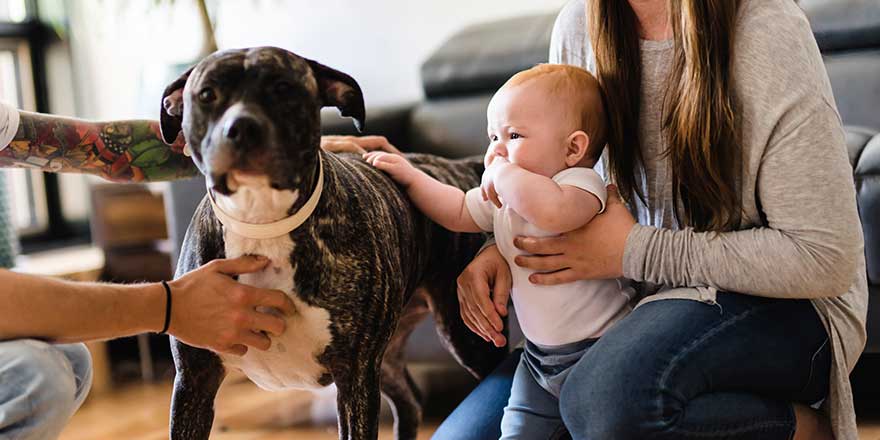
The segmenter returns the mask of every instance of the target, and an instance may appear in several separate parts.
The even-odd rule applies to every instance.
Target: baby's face
[[[533,79],[522,84],[502,89],[495,94],[490,103],[487,111],[489,144],[485,159],[487,167],[498,156],[504,157],[509,161],[531,172],[550,177],[566,168],[565,158],[568,136],[572,133],[563,110],[566,104],[562,102],[554,102],[550,92],[540,79]]]

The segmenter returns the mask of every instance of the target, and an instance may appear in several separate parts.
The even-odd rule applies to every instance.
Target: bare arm
[[[402,155],[379,152],[371,152],[364,155],[365,160],[377,168],[387,173],[406,190],[409,196],[418,209],[433,221],[449,230],[459,232],[482,232],[473,219],[466,205],[464,192],[455,187],[441,183],[414,167]]]
[[[161,284],[122,285],[72,282],[0,270],[0,340],[27,337],[63,342],[74,342],[121,337],[145,332],[162,330],[165,320],[166,294]],[[285,320],[272,314],[277,310],[289,317],[293,312],[293,304],[283,292],[241,285],[231,276],[261,271],[270,263],[267,258],[241,257],[236,259],[213,261],[169,283],[172,293],[169,333],[190,345],[233,354],[244,354],[248,346],[267,351],[271,343],[265,333],[280,335],[285,330]]]
[[[92,122],[43,114],[20,111],[20,124],[15,137],[5,149],[0,150],[0,167],[21,167],[36,168],[52,172],[71,172],[92,174],[113,181],[128,182],[161,181],[195,176],[198,172],[191,160],[182,153],[184,143],[181,136],[173,145],[167,145],[162,141],[157,122],[144,120],[101,122]]]
[[[601,203],[597,196],[579,188],[569,185],[560,185],[551,178],[528,171],[512,163],[502,161],[498,163],[494,162],[492,168],[498,168],[487,173],[494,172],[494,182],[496,190],[508,205],[528,222],[548,232],[563,233],[577,228],[589,222],[601,210]]]
[[[27,337],[38,337],[61,342],[73,342],[126,336],[151,331],[158,331],[163,327],[165,292],[160,284],[125,285],[70,282],[0,270],[0,282],[3,286],[2,298],[3,306],[0,312],[0,339]]]
[[[449,230],[457,232],[482,232],[481,228],[475,223],[465,203],[465,194],[461,189],[439,182],[418,169],[417,174],[407,189],[408,195],[421,212],[435,222]]]

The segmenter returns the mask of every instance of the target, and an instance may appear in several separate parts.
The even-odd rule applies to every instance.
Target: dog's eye
[[[213,89],[209,87],[202,89],[198,94],[198,98],[200,102],[207,104],[212,102],[216,99],[216,95]]]

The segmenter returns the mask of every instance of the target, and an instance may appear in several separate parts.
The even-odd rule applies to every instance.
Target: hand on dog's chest
[[[268,390],[280,390],[294,388],[319,388],[318,380],[327,370],[316,359],[331,342],[329,313],[324,309],[308,305],[298,297],[294,283],[294,268],[289,259],[294,245],[288,236],[267,240],[253,240],[225,233],[226,256],[232,258],[246,254],[265,255],[271,260],[270,265],[260,272],[239,276],[239,282],[257,287],[280,290],[286,293],[293,301],[296,312],[286,319],[286,329],[281,336],[270,336],[272,344],[269,350],[263,351],[252,348],[242,357],[226,355],[221,356],[225,366],[241,370],[257,385]]]

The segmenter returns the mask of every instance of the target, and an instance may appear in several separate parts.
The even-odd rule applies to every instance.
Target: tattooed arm
[[[19,111],[20,121],[17,133],[8,146],[0,151],[0,167],[21,167],[36,168],[51,172],[73,172],[93,174],[111,181],[130,182],[163,181],[193,176],[199,173],[191,160],[182,153],[184,143],[181,136],[173,145],[166,145],[161,138],[158,122],[142,120],[103,122],[92,122],[43,114]]]

